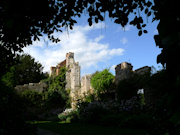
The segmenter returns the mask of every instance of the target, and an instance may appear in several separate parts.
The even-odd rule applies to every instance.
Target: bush
[[[138,88],[136,88],[134,83],[132,81],[128,80],[123,80],[119,82],[118,86],[116,92],[117,90],[117,97],[119,101],[124,100],[130,99],[132,97],[137,95],[137,92]]]
[[[48,110],[43,113],[42,112],[39,116],[39,120],[43,120],[44,122],[44,120],[53,121],[59,121],[58,115],[61,111],[62,113],[62,109],[50,109],[52,110]]]
[[[62,67],[60,70],[59,75],[57,76],[52,76],[44,80],[43,81],[48,84],[49,87],[48,88],[46,92],[47,93],[47,97],[46,99],[50,105],[51,106],[57,105],[57,102],[59,103],[58,106],[65,107],[63,106],[69,105],[68,103],[70,100],[68,95],[69,95],[67,90],[65,89],[66,81],[66,67]]]
[[[92,76],[91,80],[91,84],[97,94],[98,95],[103,92],[104,92],[111,86],[113,82],[112,82],[114,78],[113,74],[109,72],[109,69],[104,69],[103,71],[99,72],[98,72]]]
[[[141,103],[139,98],[137,97],[132,97],[131,99],[127,100],[121,100],[121,102],[109,101],[104,102],[100,101],[89,102],[81,101],[78,102],[78,109],[79,117],[78,117],[81,122],[85,122],[93,124],[98,124],[111,126],[120,125],[129,118],[129,116],[137,115],[141,115],[144,112],[143,107],[144,107]]]
[[[32,107],[38,107],[42,108],[42,102],[43,94],[41,93],[37,93],[39,92],[28,90],[23,91],[20,95],[25,101],[26,105]]]
[[[27,119],[24,114],[25,114],[26,110],[26,106],[24,103],[23,99],[17,94],[16,94],[14,90],[9,88],[2,83],[0,79],[0,115],[1,113],[0,122],[0,134],[3,135],[19,134],[20,135],[24,134],[28,135],[32,135],[36,134],[36,127],[26,122],[27,120]]]
[[[91,94],[85,95],[84,100],[86,102],[91,103],[89,102],[94,102],[96,98],[95,94],[93,93],[94,94],[89,93]]]
[[[58,117],[60,121],[67,121],[65,120],[72,115],[68,114],[70,115],[66,114],[62,114],[64,113],[60,114],[59,113]]]
[[[80,121],[89,123],[93,124],[97,123],[96,124],[100,122],[100,120],[101,116],[109,113],[110,111],[103,102],[97,101],[93,101],[95,102],[86,103],[88,102],[82,102],[77,105],[79,105],[78,109],[79,115],[79,119]]]
[[[59,120],[61,121],[65,121],[72,122],[70,121],[74,122],[78,120],[77,119],[78,115],[77,110],[75,110],[71,108],[72,109],[65,109],[65,111],[64,111],[60,114],[58,116]]]

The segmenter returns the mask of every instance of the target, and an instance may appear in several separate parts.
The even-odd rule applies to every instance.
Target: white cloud
[[[114,49],[110,50],[109,54],[112,56],[117,55],[122,55],[124,51],[124,49],[120,48],[116,49]]]
[[[35,43],[34,42],[32,46],[29,46],[25,48],[24,49],[25,52],[29,53],[45,66],[44,71],[49,71],[50,67],[52,66],[56,66],[59,62],[63,61],[67,52],[74,52],[75,54],[75,59],[76,63],[78,61],[80,65],[82,70],[85,69],[87,70],[88,68],[97,67],[98,63],[101,62],[106,62],[115,56],[118,56],[123,55],[124,49],[120,48],[115,49],[110,49],[108,43],[101,43],[101,40],[106,37],[102,36],[104,35],[99,35],[95,38],[87,37],[87,34],[94,30],[102,28],[101,24],[95,24],[97,25],[93,25],[93,27],[89,27],[88,25],[84,26],[75,26],[74,29],[67,34],[67,32],[60,33],[59,36],[56,32],[55,35],[57,36],[62,40],[57,44],[49,42],[48,45],[42,40],[35,45]]]
[[[95,40],[95,42],[99,42],[100,40],[104,38],[104,36],[100,35],[99,37],[95,38],[94,42]]]
[[[124,37],[120,40],[122,44],[126,44],[128,41],[128,39]]]

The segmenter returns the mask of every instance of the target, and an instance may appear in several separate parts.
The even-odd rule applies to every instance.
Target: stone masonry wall
[[[66,66],[66,58],[65,60],[59,63],[59,65],[58,63],[56,67],[50,67],[50,76],[55,76],[59,75],[60,69],[62,67]]]
[[[85,97],[83,96],[90,94],[88,93],[93,93],[93,89],[91,85],[91,79],[92,75],[89,74],[84,76],[81,78],[81,89],[79,91],[79,96],[81,97]]]
[[[152,67],[145,66],[143,67],[138,69],[134,71],[134,74],[142,75],[148,72],[150,72],[151,68]]]
[[[80,67],[78,62],[75,62],[74,57],[74,53],[70,52],[66,54],[66,66],[67,70],[66,75],[66,90],[70,89],[70,97],[72,102],[71,104],[72,108],[75,108],[77,97],[78,99],[78,92],[80,88]]]
[[[32,83],[21,85],[16,85],[15,89],[19,92],[22,92],[26,90],[36,91],[40,93],[41,92],[42,92],[47,89],[48,85],[44,82],[40,82],[38,83]]]
[[[128,79],[132,77],[133,75],[132,69],[133,67],[130,63],[124,62],[120,64],[115,67],[115,71],[116,75],[115,76],[115,80],[114,82],[117,86],[119,82],[120,81],[126,79]]]

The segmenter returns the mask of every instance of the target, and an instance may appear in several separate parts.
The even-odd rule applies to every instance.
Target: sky
[[[136,27],[128,24],[124,29],[120,24],[116,24],[110,19],[106,17],[105,21],[101,22],[97,24],[94,23],[91,27],[88,24],[86,15],[84,15],[80,18],[77,18],[77,23],[72,30],[63,28],[63,33],[54,33],[54,37],[59,37],[61,41],[57,43],[53,43],[48,40],[47,36],[43,36],[40,41],[34,41],[33,44],[27,47],[23,48],[24,52],[29,54],[33,57],[44,66],[43,72],[49,72],[51,66],[56,66],[57,64],[65,59],[66,53],[70,52],[74,52],[75,61],[78,62],[81,67],[81,76],[94,73],[96,71],[101,71],[106,68],[110,68],[110,70],[115,76],[115,66],[123,62],[130,62],[133,66],[133,71],[144,66],[153,66],[157,68],[161,65],[156,62],[157,55],[162,51],[155,45],[154,39],[154,35],[158,33],[157,28],[158,21],[151,23],[151,19],[147,20],[147,24],[146,28],[149,32],[146,34],[142,34],[142,36],[138,36],[138,31]]]

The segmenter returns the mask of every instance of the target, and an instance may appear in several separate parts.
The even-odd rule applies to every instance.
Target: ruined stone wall
[[[128,79],[132,77],[133,75],[132,67],[133,69],[133,67],[130,63],[124,62],[120,64],[115,67],[115,73],[116,73],[114,82],[117,86],[119,82],[120,81],[126,79]]]
[[[50,74],[48,75],[53,76],[55,75],[56,67],[50,67]]]
[[[81,78],[81,90],[80,88],[79,93],[80,97],[85,97],[83,96],[87,95],[91,93],[92,94],[93,93],[93,89],[91,85],[91,78],[92,76],[93,75],[89,74],[84,76]]]
[[[150,72],[151,68],[152,67],[145,66],[143,67],[138,69],[134,71],[134,74],[137,75],[142,75],[148,72]]]
[[[44,82],[41,82],[37,83],[32,83],[21,85],[16,85],[15,90],[19,91],[17,92],[22,92],[27,90],[36,91],[40,93],[41,92],[42,92],[47,89],[48,85]]]
[[[67,69],[66,76],[66,80],[67,84],[66,85],[66,89],[72,89],[70,90],[75,91],[80,88],[80,67],[78,62],[75,62],[74,57],[74,53],[70,52],[66,54],[66,65]]]
[[[71,106],[74,108],[76,104],[76,100],[78,99],[78,95],[80,87],[80,67],[78,62],[75,62],[74,57],[74,53],[70,52],[66,54],[66,66],[67,70],[66,75],[66,90],[70,90],[70,97],[72,101]]]
[[[129,79],[133,77],[134,76],[138,75],[142,75],[148,72],[150,72],[151,68],[152,67],[145,66],[141,68],[137,69],[133,71],[133,67],[130,63],[124,62],[120,64],[115,67],[115,74],[116,72],[115,77],[114,83],[117,85],[119,82],[120,81],[125,79]]]
[[[50,76],[58,76],[60,72],[60,68],[64,67],[65,65],[66,67],[66,58],[65,60],[56,65],[56,67],[50,67]]]

